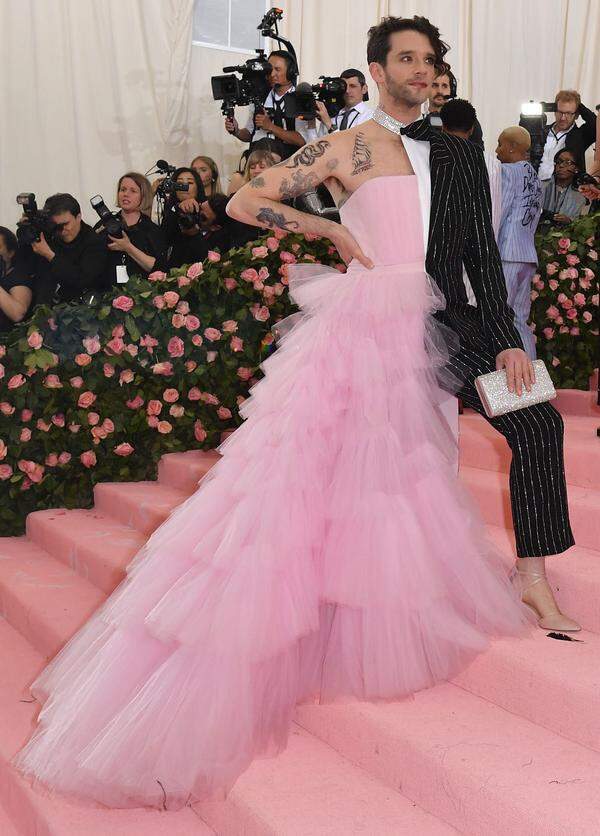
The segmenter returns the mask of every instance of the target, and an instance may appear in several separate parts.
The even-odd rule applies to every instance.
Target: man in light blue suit
[[[502,165],[502,206],[498,236],[498,246],[502,260],[508,295],[508,302],[515,312],[515,325],[522,339],[524,348],[532,360],[536,359],[535,339],[527,324],[531,306],[531,282],[538,264],[534,238],[541,212],[541,202],[542,190],[536,172],[528,160],[531,141],[529,133],[523,128],[515,126],[505,129],[499,137],[496,154]]]

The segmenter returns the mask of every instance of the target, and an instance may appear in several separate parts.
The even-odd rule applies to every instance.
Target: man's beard
[[[385,72],[385,87],[387,92],[396,104],[407,105],[411,107],[422,104],[427,97],[426,92],[427,88],[423,88],[420,92],[409,87],[407,83],[401,83],[395,82],[387,72]]]

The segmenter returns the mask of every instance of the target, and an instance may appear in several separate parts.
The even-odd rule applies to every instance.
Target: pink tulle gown
[[[278,350],[265,363],[266,374],[242,408],[247,421],[222,445],[223,457],[197,490],[153,535],[129,567],[127,579],[47,667],[33,685],[33,694],[44,703],[35,735],[16,758],[18,769],[51,790],[114,807],[149,805],[174,809],[199,798],[221,797],[255,757],[275,754],[285,746],[296,703],[306,699],[395,700],[449,678],[486,646],[490,635],[519,634],[524,628],[526,617],[456,478],[453,442],[439,413],[435,367],[444,362],[431,314],[441,304],[423,270],[423,241],[416,176],[376,178],[363,184],[343,207],[341,216],[376,265],[371,272],[354,263],[346,275],[316,266],[292,285],[292,294],[304,312],[286,329]]]

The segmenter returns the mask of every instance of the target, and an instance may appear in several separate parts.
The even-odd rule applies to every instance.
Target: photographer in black
[[[268,57],[271,70],[268,79],[271,89],[263,104],[262,111],[258,111],[254,105],[250,105],[249,117],[245,128],[240,128],[235,117],[226,118],[225,127],[228,132],[242,141],[251,143],[251,148],[265,148],[278,154],[282,159],[286,159],[306,143],[306,125],[299,119],[285,117],[285,98],[288,93],[294,92],[297,75],[297,67],[292,55],[284,50],[275,50]]]
[[[120,211],[116,217],[109,215],[113,222],[106,228],[106,221],[102,219],[95,229],[106,233],[107,246],[111,253],[109,257],[109,274],[110,284],[126,282],[128,277],[135,274],[145,277],[154,270],[166,270],[166,243],[163,230],[151,220],[152,202],[153,197],[151,185],[145,176],[137,172],[128,172],[120,177],[117,188],[117,205]]]
[[[30,308],[32,300],[32,281],[23,267],[15,262],[18,245],[16,237],[12,231],[5,227],[0,226],[0,335],[10,331],[14,323],[22,321],[26,316]]]
[[[335,117],[331,117],[324,102],[319,100],[316,104],[317,117],[329,133],[339,130],[345,130],[354,126],[358,126],[372,117],[372,110],[366,103],[368,99],[368,89],[364,74],[359,70],[350,68],[341,73],[340,77],[346,81],[346,90],[344,94],[344,106]]]
[[[41,231],[30,247],[35,258],[30,261],[34,280],[34,304],[51,304],[80,300],[91,291],[102,293],[110,286],[107,276],[108,253],[105,240],[94,233],[93,229],[82,220],[80,204],[71,194],[59,193],[46,199],[43,209],[53,227],[53,232],[48,236]],[[26,217],[19,225],[31,223]]]

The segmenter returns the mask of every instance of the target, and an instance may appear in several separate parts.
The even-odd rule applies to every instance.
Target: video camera
[[[221,107],[222,113],[229,118],[233,117],[235,107],[254,104],[257,113],[264,110],[263,103],[269,93],[270,87],[268,80],[271,70],[271,66],[267,60],[264,49],[256,49],[257,56],[249,59],[245,63],[240,65],[223,67],[223,72],[227,75],[215,76],[211,78],[212,91],[214,100],[222,102]],[[241,78],[236,77],[235,73],[240,74]]]
[[[343,78],[335,77],[320,76],[320,83],[313,85],[303,82],[298,85],[293,93],[287,93],[285,107],[285,114],[287,118],[302,118],[308,120],[315,118],[317,111],[316,105],[317,101],[323,102],[330,116],[335,117],[344,106],[344,97],[347,87],[347,83]]]
[[[536,172],[539,168],[544,150],[546,137],[545,130],[547,123],[546,113],[555,111],[557,105],[553,102],[538,102],[531,100],[522,104],[519,125],[525,128],[529,133],[531,138],[530,161]]]
[[[189,184],[178,183],[173,177],[173,175],[177,169],[164,160],[161,159],[156,162],[156,169],[159,174],[166,175],[157,188],[156,195],[160,198],[165,199],[176,191],[189,191]],[[200,201],[201,196],[198,197]]]
[[[47,211],[38,209],[34,193],[20,193],[16,198],[16,202],[23,207],[23,211],[26,217],[24,221],[19,222],[16,233],[19,244],[30,245],[41,240],[42,232],[47,240],[51,240],[57,234],[58,226],[52,220],[50,215]]]
[[[94,229],[101,225],[104,231],[113,238],[123,238],[123,226],[119,212],[112,213],[106,205],[101,195],[96,195],[89,200],[92,207],[97,213],[100,219],[100,223]]]

